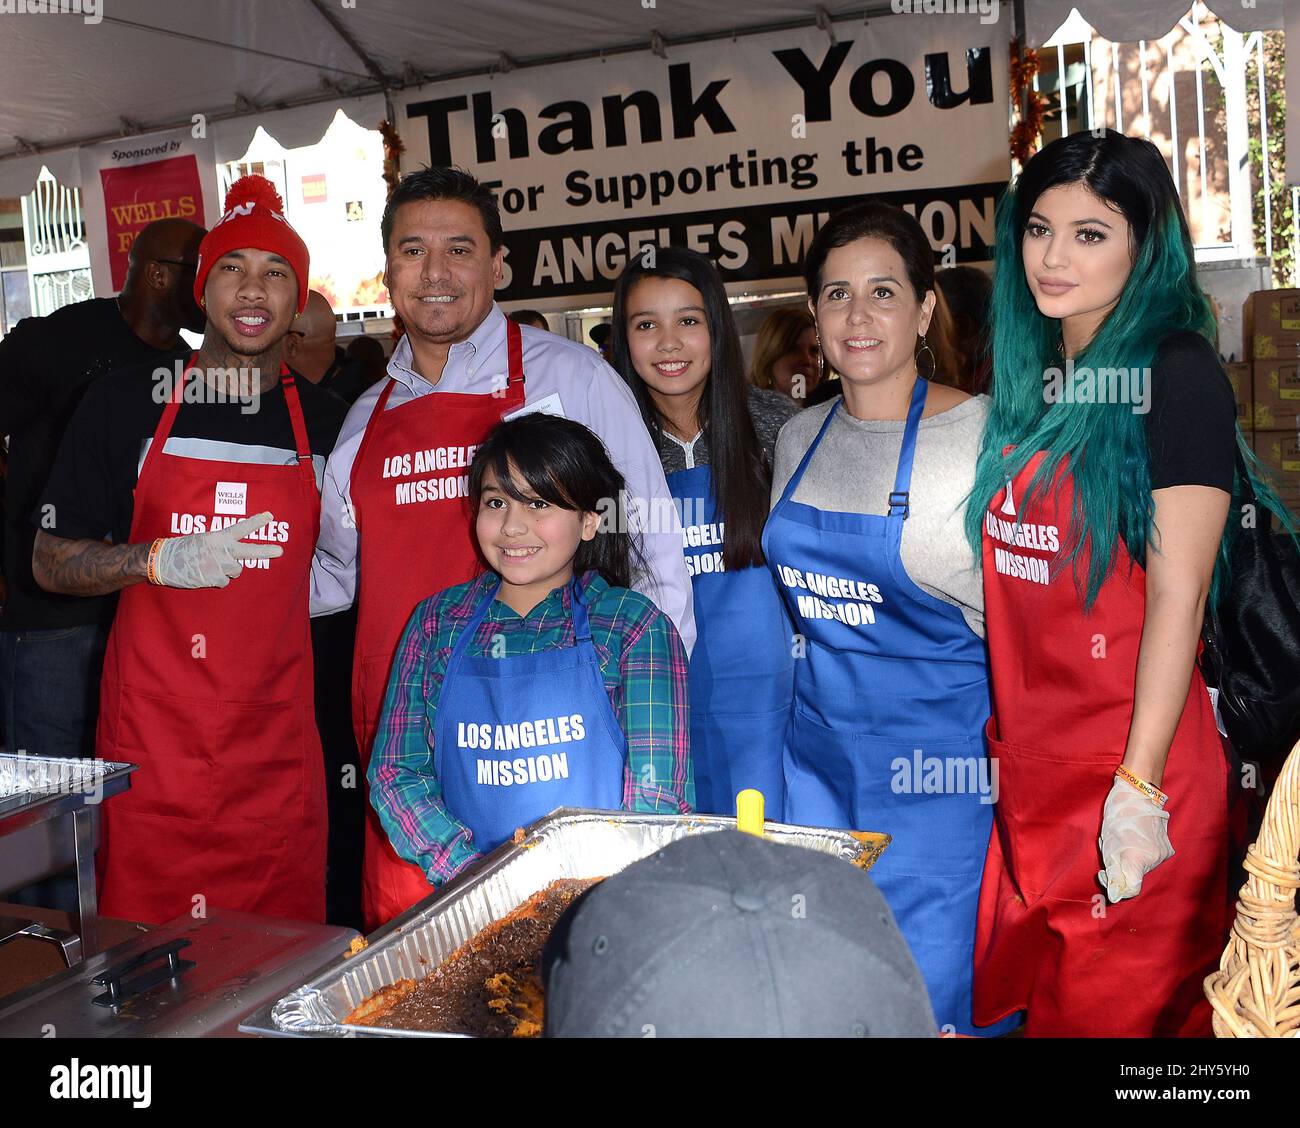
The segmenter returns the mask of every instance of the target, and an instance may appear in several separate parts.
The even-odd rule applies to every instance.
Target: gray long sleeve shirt
[[[989,406],[988,396],[980,396],[920,421],[910,489],[910,514],[903,527],[901,561],[908,576],[925,591],[959,609],[973,632],[984,638],[983,592],[980,568],[964,534],[965,501],[973,484],[976,460]],[[863,421],[840,409],[793,495],[793,500],[819,509],[864,514],[885,514],[894,484],[905,424],[901,421]],[[839,402],[839,398],[802,410],[781,429],[775,451],[772,503],[773,507],[831,409]]]

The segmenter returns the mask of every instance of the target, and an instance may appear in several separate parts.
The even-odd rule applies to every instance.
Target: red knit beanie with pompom
[[[233,183],[225,197],[223,215],[205,236],[200,245],[194,288],[195,299],[202,305],[206,280],[213,265],[224,255],[234,250],[252,248],[279,255],[293,268],[298,287],[297,312],[301,313],[307,302],[309,278],[309,254],[305,243],[284,217],[283,201],[273,184],[262,176],[246,175]]]

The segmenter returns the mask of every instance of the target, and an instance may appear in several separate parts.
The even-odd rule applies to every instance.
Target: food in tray
[[[556,880],[504,917],[484,928],[422,980],[402,979],[369,997],[344,1019],[345,1024],[394,1029],[456,1033],[492,1037],[537,1037],[542,1033],[543,999],[540,956],[551,930],[569,905],[601,878]]]

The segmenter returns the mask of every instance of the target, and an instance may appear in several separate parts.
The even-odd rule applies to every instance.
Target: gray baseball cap
[[[687,836],[589,889],[558,922],[544,950],[545,1034],[551,1037],[617,1036],[640,1037],[936,1037],[937,1028],[922,976],[881,893],[865,872],[834,856],[729,830]]]

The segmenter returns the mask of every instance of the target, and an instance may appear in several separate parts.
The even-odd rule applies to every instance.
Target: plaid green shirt
[[[415,608],[397,649],[369,764],[370,799],[398,855],[420,866],[433,885],[441,885],[479,856],[471,830],[445,805],[434,767],[435,714],[450,652],[477,605],[497,579],[489,572],[427,598]],[[627,588],[613,588],[591,570],[582,579],[592,636],[609,697],[628,744],[621,805],[625,810],[681,814],[694,809],[694,783],[689,747],[687,656],[674,626],[648,598]],[[524,618],[498,599],[493,601],[468,648],[468,654],[506,658],[574,646],[571,587],[556,588]]]

